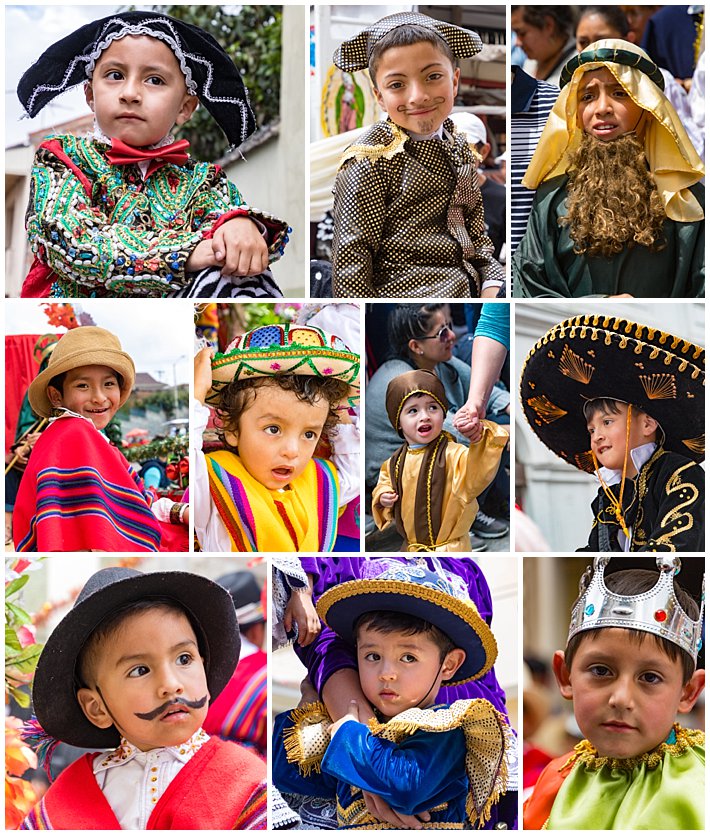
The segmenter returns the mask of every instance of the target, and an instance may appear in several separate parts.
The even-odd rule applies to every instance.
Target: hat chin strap
[[[422,698],[412,707],[416,708],[420,707],[421,703],[428,698],[433,688],[437,682],[439,675],[440,674],[446,659],[444,658],[441,662],[438,670],[429,688]]]
[[[626,478],[629,453],[629,444],[632,406],[628,403],[627,407],[626,426],[625,449],[624,459],[620,489],[618,500],[611,489],[604,481],[599,470],[598,462],[592,445],[591,450],[595,468],[595,472],[600,482],[603,491],[609,500],[615,516],[626,538],[630,539],[630,534],[623,515],[623,495]]]

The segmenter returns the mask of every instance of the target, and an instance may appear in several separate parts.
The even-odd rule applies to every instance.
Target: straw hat
[[[47,393],[47,386],[54,377],[68,371],[82,366],[93,365],[107,366],[122,376],[120,405],[124,404],[130,395],[135,381],[135,368],[132,358],[122,350],[120,341],[114,334],[102,328],[94,326],[83,326],[71,330],[63,335],[54,349],[46,369],[39,374],[29,386],[28,395],[31,407],[36,414],[43,417],[51,417],[53,408]]]

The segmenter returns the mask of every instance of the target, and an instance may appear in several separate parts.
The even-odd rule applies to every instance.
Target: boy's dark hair
[[[119,608],[109,613],[87,638],[77,658],[75,666],[75,682],[76,688],[92,686],[93,673],[96,660],[100,653],[103,643],[118,631],[125,621],[135,615],[156,609],[160,609],[181,614],[187,617],[197,638],[200,653],[207,665],[207,657],[201,630],[188,611],[173,599],[160,597],[140,600]]]
[[[397,47],[407,46],[422,42],[428,42],[433,46],[450,61],[454,70],[458,67],[457,61],[447,42],[441,37],[430,29],[414,24],[397,26],[380,39],[374,46],[370,55],[368,69],[372,83],[377,90],[376,74],[382,55],[389,49]]]
[[[555,25],[555,30],[558,35],[567,38],[575,31],[577,17],[575,9],[571,6],[511,5],[511,14],[518,9],[522,10],[524,23],[539,29],[544,28],[546,18],[551,18]]]
[[[398,305],[391,310],[387,322],[388,338],[391,351],[395,357],[408,360],[410,355],[408,344],[411,339],[418,339],[426,336],[434,319],[434,315],[444,307],[444,303],[428,303],[424,304],[406,304]]]
[[[359,617],[355,625],[355,634],[358,635],[360,629],[364,627],[383,634],[390,634],[396,632],[407,635],[425,634],[440,650],[440,661],[443,662],[447,654],[457,648],[455,643],[439,628],[427,621],[415,616],[404,613],[389,611],[374,611],[365,613]]]
[[[282,390],[292,392],[299,400],[312,405],[321,398],[327,400],[329,407],[328,413],[322,432],[326,433],[336,426],[339,420],[336,408],[348,394],[349,386],[344,381],[333,378],[323,378],[306,375],[284,374],[270,377],[261,377],[231,382],[219,391],[219,400],[215,408],[218,436],[226,448],[236,453],[238,449],[225,438],[225,432],[238,432],[239,421],[243,413],[255,400],[257,388],[270,385],[278,387]]]
[[[59,374],[52,378],[47,385],[55,388],[63,394],[63,387],[68,371]],[[120,388],[122,389],[124,384],[124,380],[121,374],[112,369],[111,369],[118,382]]]
[[[578,23],[584,18],[594,15],[600,16],[610,27],[619,32],[621,37],[625,39],[630,30],[630,27],[625,12],[618,6],[588,6],[584,8],[579,18]]]
[[[626,410],[624,402],[609,398],[596,398],[584,402],[583,409],[584,416],[587,421],[591,420],[593,416],[599,412],[603,414],[612,414],[616,415],[624,413]],[[640,414],[647,414],[640,409],[632,404],[632,416],[636,416]],[[663,431],[659,425],[653,440],[658,441],[658,434]]]
[[[638,595],[650,590],[657,583],[659,576],[658,572],[640,568],[619,571],[605,576],[605,584],[609,590],[621,595]],[[652,635],[658,647],[672,660],[681,659],[684,685],[690,679],[696,668],[695,662],[689,654],[679,646],[665,638],[638,630],[629,629],[640,645],[646,635]],[[600,629],[590,629],[578,633],[570,639],[565,650],[565,663],[569,671],[576,653],[585,638],[596,639]],[[693,597],[674,580],[674,591],[682,608],[694,621],[699,618],[699,608]]]

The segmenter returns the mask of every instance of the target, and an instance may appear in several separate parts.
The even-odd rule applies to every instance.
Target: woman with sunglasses
[[[380,366],[369,381],[365,397],[366,428],[366,484],[368,495],[376,484],[382,462],[390,458],[401,445],[401,439],[390,423],[385,407],[385,400],[388,384],[394,377],[413,369],[429,370],[436,374],[443,384],[447,400],[451,407],[444,421],[444,428],[460,443],[468,443],[467,438],[454,427],[454,413],[468,400],[471,376],[471,368],[452,354],[456,338],[450,318],[449,305],[444,303],[400,304],[392,309],[387,324],[390,358]],[[472,550],[486,550],[486,540],[504,536],[509,530],[508,525],[480,511],[473,526]],[[365,543],[369,550],[398,550],[400,543],[396,533],[390,529],[382,533],[373,533]],[[488,412],[504,412],[509,405],[510,399],[508,392],[495,387],[488,403]]]

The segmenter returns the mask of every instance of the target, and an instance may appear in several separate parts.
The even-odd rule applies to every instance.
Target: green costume
[[[635,297],[692,298],[704,296],[704,221],[684,222],[664,219],[666,247],[656,252],[642,245],[627,248],[612,257],[577,255],[567,226],[559,226],[559,219],[567,214],[567,175],[561,175],[540,184],[537,190],[526,233],[512,260],[514,295],[520,297],[574,297],[628,293]],[[688,189],[704,207],[704,187],[698,183]]]

